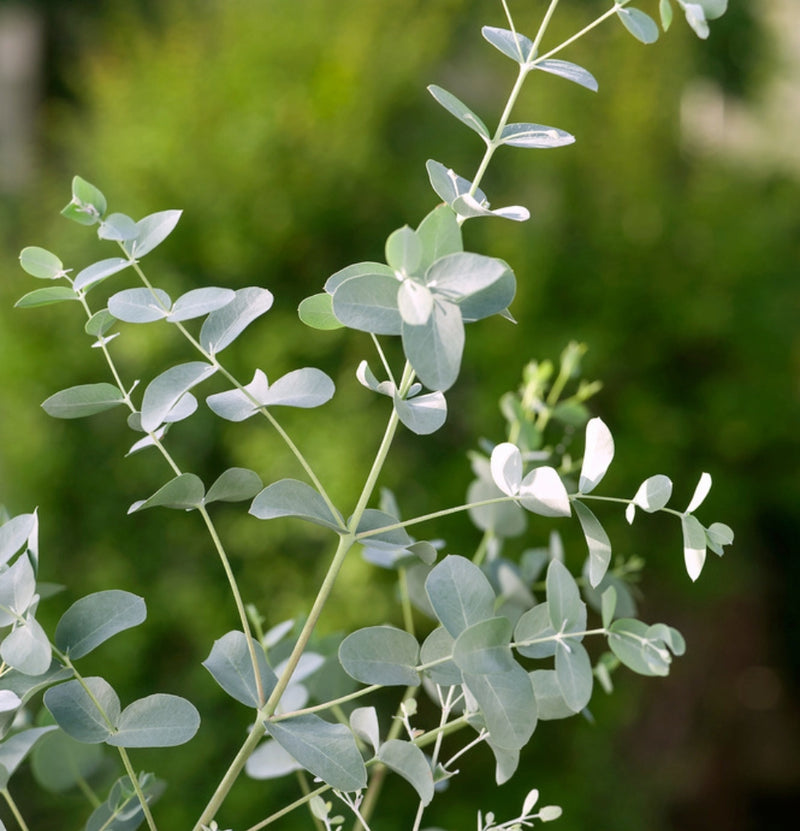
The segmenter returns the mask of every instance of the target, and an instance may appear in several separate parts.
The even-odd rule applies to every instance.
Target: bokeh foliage
[[[309,333],[299,339],[294,307],[340,266],[380,256],[387,233],[405,222],[415,225],[434,203],[423,165],[431,156],[470,176],[481,150],[424,94],[425,83],[443,83],[488,118],[510,80],[507,63],[480,43],[479,24],[500,24],[498,4],[484,0],[298,0],[283,2],[171,0],[142,11],[133,3],[114,4],[95,20],[61,78],[73,98],[52,101],[42,115],[43,175],[22,200],[0,205],[3,224],[0,347],[4,393],[0,422],[0,499],[16,510],[42,509],[46,577],[69,584],[81,573],[84,591],[117,586],[146,595],[151,612],[148,626],[126,636],[129,652],[101,656],[108,675],[142,693],[161,680],[196,701],[205,718],[191,766],[171,771],[171,787],[205,795],[216,772],[215,755],[230,756],[240,735],[223,735],[213,716],[226,706],[198,663],[232,619],[220,573],[194,516],[124,515],[127,507],[163,481],[147,457],[120,458],[131,434],[113,415],[70,424],[50,420],[35,406],[57,388],[97,380],[101,366],[60,308],[34,315],[9,308],[29,287],[14,260],[19,247],[42,240],[76,269],[95,258],[64,222],[46,227],[68,196],[68,179],[76,172],[102,187],[116,209],[135,215],[177,206],[185,209],[178,234],[150,260],[181,291],[199,285],[265,285],[276,294],[276,308],[239,346],[238,367],[262,364],[275,376],[298,365],[317,364],[334,377],[340,392],[313,429],[306,413],[286,420],[337,495],[351,496],[355,470],[371,459],[381,419],[352,377],[364,347],[354,335]],[[652,524],[616,533],[649,558],[645,592],[655,608],[683,606],[690,653],[666,685],[689,734],[711,700],[694,701],[686,687],[726,632],[710,633],[737,603],[746,611],[738,626],[772,625],[771,641],[797,673],[799,625],[782,593],[797,571],[789,541],[797,536],[796,428],[798,412],[798,182],[694,155],[680,146],[680,91],[703,64],[735,90],[748,89],[749,65],[723,46],[742,42],[740,11],[714,28],[714,61],[702,59],[691,35],[677,26],[657,46],[643,47],[611,23],[571,54],[601,81],[598,96],[548,77],[532,85],[519,106],[531,120],[558,124],[578,136],[574,148],[501,156],[485,188],[495,204],[528,204],[534,217],[524,226],[478,228],[484,248],[512,263],[521,286],[512,311],[536,336],[522,344],[513,326],[491,320],[473,332],[445,436],[406,443],[388,482],[413,511],[423,509],[433,491],[458,502],[470,478],[465,452],[478,434],[500,440],[499,395],[516,385],[525,360],[558,354],[570,338],[590,344],[587,371],[607,384],[596,405],[613,428],[620,450],[615,485],[625,491],[656,470],[690,486],[702,468],[715,474],[714,510],[735,524],[737,545],[690,594],[679,558],[669,563],[653,544]],[[641,771],[646,752],[629,724],[648,717],[635,680],[625,678],[614,700],[594,702],[598,725],[546,726],[531,752],[529,781],[567,807],[561,829],[585,828],[599,816],[614,829],[690,827],[706,796],[693,777],[673,770]],[[270,596],[269,623],[299,612],[301,599],[314,593],[327,552],[318,536],[297,541],[293,525],[270,527],[270,566],[264,569],[262,526],[231,511],[227,531],[250,601]],[[177,440],[198,474],[256,460],[265,479],[287,466],[274,438],[248,426],[223,430],[196,419]],[[376,572],[355,563],[346,573],[346,598],[326,626],[382,623],[390,611],[380,604]],[[185,358],[176,341],[125,336],[124,364],[131,377],[148,378],[154,355]],[[745,829],[761,782],[743,770],[730,790]],[[229,809],[234,827],[249,800],[287,800],[258,782],[234,792]],[[604,782],[637,775],[629,801],[608,801]],[[701,745],[692,775],[702,782],[714,760]],[[449,523],[441,528],[454,552],[469,540]],[[41,828],[54,809],[69,811],[73,800],[41,804]],[[163,815],[164,827],[184,827],[187,818],[171,799],[175,815]],[[456,786],[472,794],[484,784],[466,774]],[[734,685],[742,666],[722,666],[719,673]],[[475,820],[467,813],[447,818],[452,828]],[[749,712],[771,724],[781,713]],[[751,663],[770,661],[752,645]],[[735,599],[749,585],[748,603]],[[170,766],[161,753],[152,765]]]

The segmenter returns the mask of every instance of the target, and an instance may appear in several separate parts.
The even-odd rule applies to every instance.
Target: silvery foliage
[[[517,31],[504,1],[509,28],[483,27],[483,38],[518,66],[519,75],[504,116],[495,131],[454,94],[436,85],[429,88],[436,102],[481,138],[487,150],[474,182],[433,159],[426,166],[431,185],[441,202],[414,227],[405,226],[388,235],[384,262],[363,262],[340,269],[299,310],[302,322],[319,331],[345,327],[370,334],[379,362],[362,361],[355,372],[363,387],[389,400],[386,436],[356,506],[348,511],[334,504],[306,459],[276,421],[276,408],[318,408],[334,397],[334,382],[320,369],[305,366],[273,379],[259,367],[248,384],[235,379],[221,361],[221,353],[272,307],[273,296],[266,288],[197,287],[174,300],[147,277],[140,262],[176,229],[181,211],[164,210],[139,220],[109,211],[102,191],[77,176],[64,215],[117,247],[117,253],[73,273],[55,254],[36,246],[21,251],[22,268],[51,285],[28,292],[16,305],[25,308],[75,302],[86,312],[85,330],[107,362],[111,379],[55,391],[42,405],[49,415],[67,420],[121,408],[137,437],[128,451],[160,454],[173,474],[157,491],[131,504],[130,512],[162,507],[200,513],[229,578],[240,626],[215,640],[203,665],[225,694],[251,710],[241,721],[253,724],[241,751],[197,821],[196,829],[218,829],[215,817],[239,773],[265,780],[304,770],[318,783],[301,803],[329,830],[344,823],[334,804],[369,827],[363,803],[376,769],[387,768],[406,781],[418,799],[414,831],[445,780],[457,775],[456,760],[479,743],[494,753],[496,783],[508,781],[539,722],[588,713],[596,683],[611,691],[613,671],[621,665],[643,675],[665,675],[686,646],[676,628],[640,620],[631,585],[643,563],[614,555],[611,540],[590,504],[602,499],[604,512],[622,506],[629,524],[642,513],[665,512],[677,517],[688,576],[697,580],[709,550],[720,556],[734,535],[722,522],[704,524],[696,515],[711,488],[711,477],[703,472],[686,509],[671,507],[673,484],[663,473],[650,476],[623,499],[596,495],[616,452],[611,430],[585,407],[600,385],[578,380],[582,345],[570,343],[557,363],[529,363],[518,391],[504,396],[505,441],[483,443],[470,457],[474,476],[464,504],[403,521],[395,495],[375,488],[399,424],[420,436],[444,429],[448,391],[459,378],[467,326],[493,316],[509,317],[517,280],[507,262],[464,249],[461,228],[468,219],[487,217],[523,221],[530,215],[524,206],[492,208],[478,181],[497,147],[556,148],[575,140],[561,129],[527,122],[509,123],[507,115],[525,77],[541,70],[595,91],[598,83],[587,69],[538,51],[538,43]],[[86,829],[156,828],[151,806],[165,787],[152,773],[135,774],[127,750],[187,744],[198,730],[201,715],[190,701],[164,691],[124,704],[109,681],[80,671],[80,659],[147,617],[145,599],[114,588],[80,598],[65,611],[51,635],[36,621],[39,604],[53,588],[39,582],[38,518],[36,512],[3,517],[0,526],[0,771],[3,789],[28,755],[41,786],[61,792],[93,776],[112,747],[125,767],[104,800],[89,813]],[[254,606],[245,607],[209,510],[216,502],[245,502],[256,518],[292,517],[324,527],[337,551],[314,607],[302,620],[277,622],[267,632]],[[306,476],[264,483],[254,470],[230,467],[209,484],[180,466],[165,443],[170,429],[197,411],[201,386],[210,411],[231,423],[261,416],[285,438]],[[370,564],[396,572],[404,602],[404,626],[374,625],[351,632],[325,653],[308,645],[345,555],[358,550]],[[112,341],[130,325],[156,322],[174,327],[194,350],[191,360],[168,368],[145,383],[123,381],[114,361]],[[473,558],[447,552],[446,541],[412,537],[413,527],[461,511],[481,533]],[[477,814],[480,831],[518,828],[558,818],[560,807],[535,808],[539,792],[531,790],[518,817],[498,823],[491,812]],[[627,2],[616,2],[602,18],[614,16],[645,44],[659,37],[656,21]],[[708,36],[708,22],[725,12],[726,0],[675,1],[698,36]],[[586,540],[583,566],[573,575],[556,527],[576,520]],[[370,692],[397,686],[397,712],[393,720],[367,702]],[[378,338],[399,337],[406,360],[402,373],[392,371]],[[554,523],[547,546],[514,551],[514,543],[547,526]],[[421,693],[436,703],[440,717],[431,725],[416,714]],[[49,723],[33,728],[24,715],[43,701]],[[102,294],[97,288],[126,275],[137,285]],[[672,3],[659,0],[663,30],[672,24]],[[568,436],[582,436],[574,459]]]

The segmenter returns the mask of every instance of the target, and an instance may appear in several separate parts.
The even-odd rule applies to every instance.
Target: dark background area
[[[764,4],[733,2],[706,42],[696,40],[680,18],[656,45],[644,47],[611,20],[563,56],[591,69],[601,85],[597,95],[552,76],[531,79],[514,117],[567,129],[577,144],[559,150],[499,152],[484,186],[494,205],[525,204],[533,213],[529,223],[471,222],[464,228],[468,248],[505,258],[517,272],[516,327],[496,318],[470,327],[462,378],[449,396],[448,427],[428,439],[403,436],[386,477],[407,516],[461,501],[471,476],[466,455],[480,436],[503,439],[497,402],[530,358],[556,358],[570,339],[588,343],[585,374],[605,383],[593,406],[614,432],[618,455],[607,479],[607,492],[627,496],[650,474],[665,473],[676,483],[675,504],[686,504],[702,470],[715,482],[700,517],[732,525],[737,539],[722,561],[712,556],[695,586],[685,576],[678,525],[641,516],[630,529],[612,510],[601,515],[620,554],[645,556],[642,615],[680,628],[689,646],[666,681],[618,674],[614,696],[594,693],[594,725],[580,719],[540,725],[514,782],[496,789],[489,754],[479,753],[425,820],[448,830],[473,825],[477,808],[506,816],[533,786],[566,811],[557,828],[665,831],[772,829],[798,809],[800,783],[798,561],[798,450],[800,163],[781,160],[774,147],[798,131],[797,114],[737,145],[733,118],[718,137],[700,130],[711,110],[691,106],[698,88],[722,91],[728,111],[749,111],[757,124],[773,83],[795,83]],[[482,145],[426,95],[429,82],[449,88],[492,124],[513,80],[515,67],[480,39],[480,25],[504,25],[500,5],[489,0],[180,0],[107,3],[0,3],[0,29],[23,12],[37,47],[19,113],[24,149],[0,196],[0,501],[14,514],[40,507],[43,579],[67,585],[40,613],[53,624],[71,601],[93,590],[123,588],[146,596],[149,621],[85,660],[128,700],[157,690],[186,695],[199,706],[205,722],[189,750],[135,753],[134,765],[157,771],[171,786],[155,813],[162,829],[186,828],[242,739],[249,714],[226,699],[200,665],[214,639],[237,625],[223,576],[197,517],[161,510],[126,516],[127,507],[161,485],[169,473],[147,453],[122,458],[135,437],[116,413],[70,422],[50,420],[37,405],[57,389],[106,379],[75,308],[12,309],[15,299],[36,286],[15,261],[24,245],[46,246],[76,270],[114,252],[59,215],[75,172],[102,188],[114,210],[137,216],[169,208],[185,209],[177,232],[144,263],[157,282],[174,293],[205,285],[264,285],[277,296],[274,309],[226,353],[227,364],[243,379],[261,366],[272,378],[298,366],[319,365],[337,381],[337,397],[320,412],[281,414],[338,502],[351,505],[383,430],[384,407],[354,381],[355,366],[371,352],[365,335],[313,332],[296,323],[296,304],[350,262],[382,258],[384,238],[398,226],[417,223],[435,204],[423,163],[432,157],[471,177]],[[272,624],[301,613],[328,565],[328,539],[290,523],[266,525],[227,507],[218,516],[242,586]],[[175,455],[207,482],[232,463],[255,467],[266,481],[299,474],[274,435],[254,424],[226,425],[200,413],[170,434]],[[323,632],[397,620],[385,574],[355,561],[346,569]],[[125,377],[148,379],[167,365],[190,359],[181,343],[156,327],[136,327],[114,343]],[[11,785],[32,829],[78,828],[88,809],[80,794],[41,795],[24,771]],[[226,805],[221,827],[244,828],[295,796],[294,781],[241,783]],[[375,829],[408,828],[406,784],[391,788]],[[555,31],[570,34],[608,4],[564,1]],[[447,523],[426,533],[445,536],[451,553],[469,553],[478,538],[465,524]],[[543,3],[517,3],[520,30],[531,33]],[[562,527],[571,566],[585,555],[576,529]],[[524,546],[544,545],[552,525],[531,521]],[[285,826],[308,823],[300,811]]]

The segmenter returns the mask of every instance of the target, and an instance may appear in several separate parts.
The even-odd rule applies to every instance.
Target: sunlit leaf
[[[428,597],[437,617],[454,639],[465,629],[473,624],[494,616],[495,593],[483,572],[469,560],[458,555],[449,555],[433,568],[427,578],[425,586]]]
[[[559,560],[552,560],[548,567],[546,579],[546,589],[550,620],[556,632],[566,632],[577,623],[585,613],[585,604],[581,601],[580,592],[575,579],[566,567]]]
[[[200,317],[225,306],[235,298],[235,293],[232,289],[215,287],[204,287],[188,291],[177,299],[166,319],[170,322],[179,322]]]
[[[332,330],[344,327],[334,314],[332,304],[332,296],[325,291],[306,298],[299,304],[298,313],[300,320],[309,327],[321,330]]]
[[[333,294],[332,306],[334,314],[339,321],[350,328],[382,335],[399,335],[402,329],[402,319],[398,306],[398,294],[400,283],[393,274],[375,273],[351,277],[338,285]]]
[[[684,559],[687,572],[692,581],[696,581],[700,575],[705,562],[707,541],[705,530],[699,521],[691,514],[683,514],[681,519],[684,549]]]
[[[201,480],[195,474],[185,473],[172,479],[163,486],[147,499],[133,503],[128,510],[128,514],[153,507],[165,507],[182,510],[187,510],[200,507],[203,503],[205,494],[205,489]]]
[[[690,502],[685,511],[686,514],[694,513],[703,503],[709,492],[712,484],[712,480],[709,473],[702,473]]]
[[[516,147],[545,149],[559,147],[575,143],[575,137],[569,133],[560,129],[543,125],[527,123],[513,123],[505,126],[501,134],[500,140],[502,144]]]
[[[86,292],[91,288],[97,285],[108,277],[123,270],[131,265],[131,261],[125,258],[118,257],[114,257],[97,262],[81,270],[76,276],[72,287],[77,291],[82,291]]]
[[[611,560],[612,550],[609,538],[599,521],[590,509],[575,499],[573,506],[583,531],[589,551],[589,578],[591,587],[597,587],[605,575]]]
[[[519,33],[510,30],[488,26],[484,26],[481,31],[484,38],[492,45],[502,53],[516,62],[522,64],[530,60],[534,57],[533,41]]]
[[[590,493],[603,478],[614,456],[614,442],[610,430],[600,418],[592,418],[587,424],[585,434],[585,447],[579,482],[580,493]]]
[[[506,495],[513,496],[518,493],[521,485],[523,468],[521,452],[517,446],[508,442],[503,442],[493,448],[490,461],[492,477],[495,484]]]
[[[123,290],[111,296],[108,301],[108,310],[115,317],[120,320],[131,323],[144,323],[153,322],[167,317],[172,303],[168,294],[160,289],[137,288]]]
[[[566,641],[559,641],[556,649],[555,662],[555,669],[558,683],[567,706],[574,712],[579,712],[586,707],[591,697],[593,682],[592,664],[586,649],[574,639]]]
[[[291,479],[284,479],[268,486],[255,497],[248,512],[260,519],[270,519],[280,517],[293,516],[340,531],[346,527],[340,514],[333,514],[324,499],[315,489],[303,482]]]
[[[671,498],[673,485],[670,479],[666,475],[657,474],[645,480],[640,486],[633,498],[633,503],[647,512],[654,512],[660,510],[666,506]]]
[[[124,246],[126,253],[135,258],[139,258],[150,252],[168,237],[174,229],[180,218],[183,211],[177,210],[168,210],[151,214],[136,223],[136,236],[125,241]]]
[[[261,743],[247,760],[245,767],[246,774],[251,778],[258,780],[267,780],[281,777],[304,768],[278,743],[270,738]]]
[[[0,656],[7,665],[27,675],[38,676],[48,671],[51,665],[52,654],[49,640],[43,628],[29,610],[22,621],[18,621],[10,633],[6,635],[0,646]]]
[[[394,406],[400,420],[405,426],[417,435],[429,435],[441,428],[445,423],[447,416],[447,405],[445,396],[438,391],[409,399],[401,399],[397,394],[393,396]]]
[[[53,280],[66,275],[62,262],[57,256],[46,249],[34,246],[30,246],[23,249],[20,254],[20,265],[29,274],[37,278]]]
[[[420,272],[424,273],[434,262],[445,256],[463,251],[463,245],[461,229],[454,211],[447,205],[439,205],[425,217],[417,228],[417,234],[422,244],[422,257],[419,267]]]
[[[36,289],[27,293],[14,304],[16,308],[34,308],[67,301],[75,301],[80,298],[72,288],[65,286],[51,286],[46,288]]]
[[[272,293],[265,289],[257,287],[248,287],[235,291],[235,298],[222,307],[211,312],[203,323],[200,333],[200,342],[203,348],[212,355],[223,350],[235,340],[248,326],[271,308],[274,300]]]
[[[635,38],[643,43],[648,44],[654,43],[658,40],[659,34],[658,26],[654,20],[646,14],[638,9],[634,8],[625,8],[618,6],[615,9],[617,15],[625,27]]]
[[[545,466],[536,468],[523,478],[519,493],[519,501],[525,509],[539,515],[552,517],[571,516],[571,508],[567,490],[557,472],[552,467]]]
[[[175,366],[163,372],[150,382],[144,392],[141,407],[141,428],[146,432],[152,432],[164,422],[166,416],[186,392],[216,372],[216,367],[212,364],[200,361],[194,361]]]
[[[459,120],[471,129],[478,133],[485,140],[489,140],[489,132],[484,122],[468,107],[459,99],[454,95],[446,90],[436,85],[429,85],[428,90],[438,103]]]
[[[445,391],[450,388],[458,377],[464,345],[464,326],[460,310],[455,304],[437,297],[429,320],[423,325],[413,325],[403,322],[402,327],[403,348],[407,358],[416,372],[419,378],[430,390]]]
[[[377,754],[380,744],[379,724],[376,709],[372,706],[367,706],[354,709],[350,715],[349,720],[350,726],[355,735],[363,741],[371,745]]]
[[[594,76],[586,69],[576,64],[567,61],[556,59],[548,59],[535,64],[535,68],[561,77],[574,82],[590,90],[594,91],[598,91],[598,83]]]
[[[122,242],[134,239],[138,236],[139,230],[136,222],[130,217],[121,213],[113,213],[105,218],[100,224],[97,232],[98,238],[108,240]]]
[[[393,269],[405,275],[415,274],[422,260],[422,243],[415,231],[408,226],[404,226],[391,234],[387,240],[385,249],[387,264]]]

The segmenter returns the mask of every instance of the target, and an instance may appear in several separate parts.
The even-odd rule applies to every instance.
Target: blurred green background
[[[468,248],[506,258],[518,274],[517,327],[495,318],[470,328],[462,379],[450,394],[448,427],[431,438],[402,439],[383,483],[395,489],[406,516],[462,500],[470,475],[466,453],[480,436],[503,439],[497,402],[531,358],[556,357],[571,338],[589,344],[584,372],[606,384],[593,405],[614,431],[618,458],[608,477],[608,492],[628,495],[648,474],[667,473],[676,483],[676,502],[687,501],[701,471],[711,471],[715,485],[700,517],[734,526],[737,540],[722,562],[713,557],[696,586],[684,575],[678,526],[648,517],[629,528],[611,513],[601,515],[621,553],[646,556],[643,617],[675,624],[687,637],[688,651],[664,682],[620,674],[615,695],[594,694],[594,725],[581,720],[541,725],[514,781],[497,790],[487,752],[463,771],[428,821],[450,830],[472,825],[477,808],[511,816],[531,786],[565,808],[559,829],[771,829],[800,806],[798,683],[800,676],[800,616],[792,587],[798,585],[798,482],[800,162],[791,155],[800,112],[770,106],[776,86],[800,82],[778,37],[791,22],[791,3],[734,3],[701,44],[679,18],[657,45],[642,47],[613,20],[564,56],[591,69],[601,84],[598,96],[553,76],[532,79],[515,117],[565,128],[578,137],[575,146],[546,152],[501,151],[484,185],[494,205],[525,204],[534,216],[524,225],[488,221],[465,226]],[[205,723],[189,750],[134,754],[135,767],[156,770],[171,786],[155,813],[164,829],[187,828],[244,734],[249,714],[226,700],[200,665],[215,638],[237,625],[223,576],[197,517],[162,510],[126,516],[128,504],[153,492],[168,474],[148,453],[122,458],[135,437],[115,413],[75,422],[51,421],[37,405],[58,388],[105,379],[101,356],[89,348],[78,309],[13,310],[15,299],[34,287],[15,259],[23,245],[43,245],[76,270],[114,252],[59,215],[75,172],[104,190],[111,209],[134,215],[183,207],[179,229],[144,265],[157,283],[174,293],[205,285],[264,285],[276,295],[275,308],[225,354],[241,379],[262,367],[271,378],[300,365],[320,366],[338,383],[336,399],[319,412],[281,414],[340,505],[352,504],[381,434],[386,410],[354,381],[355,365],[371,352],[365,335],[308,331],[296,322],[295,306],[351,261],[381,259],[385,236],[404,223],[415,225],[435,204],[423,163],[433,157],[469,177],[479,161],[482,144],[426,95],[426,83],[445,85],[491,123],[514,77],[514,66],[481,40],[480,25],[504,25],[499,2],[484,0],[141,0],[17,3],[0,1],[0,31],[17,33],[2,42],[3,96],[15,106],[0,134],[20,155],[4,155],[0,215],[0,498],[13,514],[39,507],[42,524],[42,578],[68,586],[41,611],[52,623],[77,596],[104,588],[124,588],[146,596],[149,621],[85,661],[87,671],[107,675],[126,701],[157,690],[187,695],[200,707]],[[301,612],[328,564],[328,538],[224,509],[217,515],[243,587],[271,625]],[[299,474],[276,438],[257,424],[222,425],[202,412],[170,434],[177,459],[207,480],[231,463],[255,467],[266,481]],[[384,574],[353,562],[322,631],[397,620]],[[146,380],[171,363],[190,359],[181,343],[158,328],[136,327],[113,344],[125,378]],[[12,788],[33,830],[78,828],[88,809],[80,794],[42,795],[23,771]],[[293,781],[242,782],[226,804],[221,827],[244,828],[294,797]],[[375,829],[409,827],[407,785],[390,788]],[[565,1],[555,32],[569,34],[609,4]],[[452,553],[469,553],[476,533],[462,524],[446,523],[425,533],[444,536]],[[517,2],[520,30],[531,32],[544,3]],[[581,563],[584,545],[573,530],[564,530],[569,563]],[[551,525],[531,522],[525,545],[543,545]],[[308,825],[299,811],[284,827]]]

